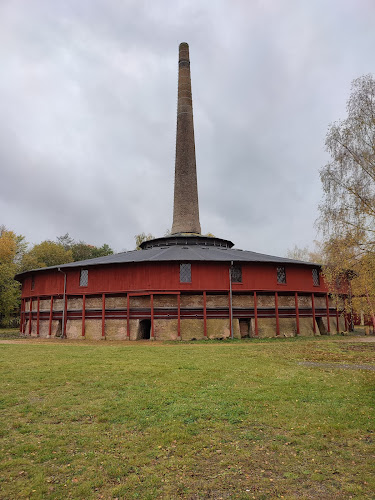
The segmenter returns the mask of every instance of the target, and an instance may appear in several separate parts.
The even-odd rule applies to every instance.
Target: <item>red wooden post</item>
[[[65,294],[64,313],[65,311],[64,318],[63,333],[63,337],[67,337],[66,331],[67,319],[67,303],[68,301],[67,294]]]
[[[30,301],[29,316],[29,334],[31,337],[32,325],[32,301],[33,303],[32,297],[30,297]]]
[[[38,295],[37,302],[37,336],[39,336],[39,332],[40,316],[40,298]]]
[[[345,331],[347,332],[349,327],[348,322],[348,315],[346,311],[346,297],[344,300],[344,310],[345,326]]]
[[[178,338],[181,338],[181,310],[180,306],[181,302],[181,297],[179,293],[177,296],[177,312],[178,316],[177,321],[178,321],[177,328],[177,334]]]
[[[82,337],[86,336],[85,335],[85,317],[86,301],[86,297],[84,294],[82,297],[82,333]]]
[[[24,301],[25,300],[21,299],[21,306],[20,323],[20,333],[23,333],[23,317],[24,305]]]
[[[49,321],[49,325],[48,336],[51,337],[52,330],[52,326],[53,310],[53,304],[54,298],[55,297],[51,296],[50,303],[50,308]]]
[[[311,294],[312,306],[313,324],[313,330],[315,334],[316,332],[316,325],[315,308],[315,304],[314,293]]]
[[[105,295],[103,292],[102,297],[102,337],[105,337]]]
[[[255,335],[258,336],[258,324],[257,307],[257,294],[254,290],[254,312],[255,330]]]
[[[127,295],[127,336],[130,340],[130,297],[128,292]]]
[[[295,302],[296,320],[296,332],[298,336],[300,333],[299,313],[298,297],[298,294],[299,293],[295,292]]]
[[[339,318],[338,305],[338,301],[336,298],[336,319],[337,333],[339,333]]]
[[[26,299],[23,299],[23,318],[22,329],[22,333],[25,334],[26,326]]]
[[[329,307],[328,294],[326,294],[326,305],[327,321],[327,333],[330,333],[330,324],[329,311]]]
[[[232,293],[228,292],[228,299],[229,309],[229,331],[231,334],[232,330],[232,307],[231,298],[231,294]]]
[[[203,303],[204,311],[203,309],[204,317],[204,336],[207,337],[207,302],[206,291],[204,291],[203,294]]]
[[[151,338],[154,339],[154,296],[155,295],[151,294]]]
[[[279,318],[278,303],[278,292],[275,292],[275,306],[276,324],[276,335],[279,336],[280,334]]]

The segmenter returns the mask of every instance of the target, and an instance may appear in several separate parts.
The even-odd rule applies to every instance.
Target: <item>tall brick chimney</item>
[[[176,145],[174,200],[174,210],[173,217],[172,234],[183,233],[201,233],[201,229],[199,219],[199,211],[197,181],[194,132],[192,101],[189,52],[189,47],[187,43],[181,43],[179,47],[178,103],[177,112],[177,122]]]

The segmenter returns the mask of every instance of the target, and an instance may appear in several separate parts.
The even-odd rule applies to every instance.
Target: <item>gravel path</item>
[[[316,367],[332,369],[333,368],[337,369],[362,370],[366,370],[375,371],[375,365],[353,364],[328,363],[320,362],[299,362],[298,365],[300,365],[310,367]]]

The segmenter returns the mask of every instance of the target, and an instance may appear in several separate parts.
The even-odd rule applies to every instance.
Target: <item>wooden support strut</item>
[[[55,296],[51,295],[50,304],[49,322],[48,335],[48,337],[51,337],[52,331],[52,325],[53,311],[53,307],[54,297]]]
[[[177,333],[178,339],[181,339],[181,306],[180,308],[181,301],[181,297],[179,293],[177,296]]]
[[[37,302],[37,335],[39,338],[39,333],[40,317],[40,298],[38,295]]]
[[[276,324],[276,336],[279,336],[280,334],[279,316],[278,305],[278,292],[275,292],[275,306]]]
[[[203,301],[204,311],[203,309],[204,317],[204,337],[207,337],[207,300],[206,291],[204,291],[203,294]]]
[[[102,297],[102,338],[105,338],[105,295],[103,292]]]
[[[21,299],[21,313],[20,328],[20,332],[21,334],[25,332],[23,332],[24,326],[24,309],[25,305],[24,303],[24,299]]]
[[[155,335],[154,334],[154,296],[152,293],[150,297],[151,307],[151,339],[155,340],[154,339]]]
[[[31,336],[32,326],[32,301],[33,303],[32,297],[30,297],[30,301],[29,316],[29,336]]]
[[[329,307],[328,294],[326,294],[326,304],[327,320],[327,333],[330,333],[330,322],[329,311]]]
[[[20,321],[20,334],[24,333],[23,332],[23,314],[24,302],[22,298],[21,300],[21,304]]]
[[[67,294],[65,294],[64,311],[64,320],[63,331],[62,336],[66,338],[67,336],[66,330],[67,320],[67,305],[68,299]]]
[[[346,333],[348,330],[348,319],[346,310],[347,302],[345,297],[344,300],[344,312],[345,328]]]
[[[128,292],[127,294],[127,336],[130,341],[130,296]]]
[[[81,333],[82,337],[85,337],[85,325],[86,307],[86,297],[84,294],[82,297],[82,331]]]
[[[314,335],[316,332],[316,325],[315,308],[315,302],[314,293],[312,293],[311,295],[312,305],[312,309],[313,323],[313,327]]]
[[[299,293],[295,292],[295,303],[296,321],[296,332],[298,336],[300,333],[299,313],[298,297],[298,294]]]
[[[258,324],[257,307],[257,294],[254,290],[254,313],[255,331],[255,335],[258,336]]]
[[[232,332],[232,301],[231,292],[228,292],[228,300],[229,308],[228,306],[229,314],[229,331]]]

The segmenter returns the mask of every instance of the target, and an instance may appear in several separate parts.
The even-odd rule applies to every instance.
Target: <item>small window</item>
[[[277,283],[280,284],[286,284],[286,272],[285,267],[281,266],[277,267]]]
[[[190,283],[191,281],[191,264],[186,263],[182,263],[181,265],[180,263],[180,282],[183,283]]]
[[[312,271],[313,284],[314,286],[318,286],[320,285],[320,281],[319,270],[317,268],[313,268]]]
[[[85,287],[83,286],[88,286],[88,270],[86,269],[81,269],[80,274],[80,286]]]
[[[34,290],[35,286],[35,276],[33,275],[31,275],[31,290]]]
[[[233,283],[242,283],[242,266],[238,264],[235,264],[231,266],[231,278]]]

